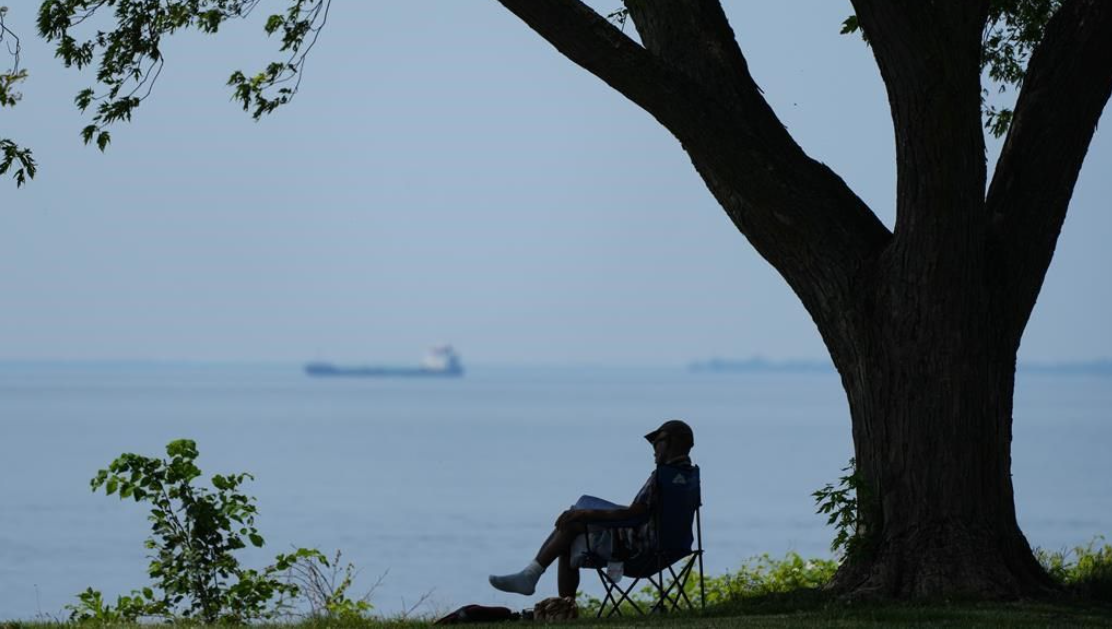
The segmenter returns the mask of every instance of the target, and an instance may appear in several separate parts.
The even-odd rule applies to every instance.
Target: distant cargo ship
[[[343,366],[322,362],[307,363],[304,368],[306,373],[311,376],[385,377],[458,377],[463,375],[464,370],[458,354],[450,345],[433,347],[417,367],[355,366]]]

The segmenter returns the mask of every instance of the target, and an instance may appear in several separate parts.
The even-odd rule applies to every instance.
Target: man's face
[[[664,464],[667,460],[669,451],[668,442],[668,436],[666,432],[659,434],[653,442],[654,453],[654,457],[656,464]]]

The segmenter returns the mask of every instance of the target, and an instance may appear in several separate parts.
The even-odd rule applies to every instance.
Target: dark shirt
[[[616,529],[619,549],[615,554],[615,558],[631,559],[655,549],[656,543],[656,521],[655,512],[658,500],[658,486],[655,468],[633,500],[631,504],[645,504],[648,508],[648,518],[644,523],[631,527],[624,527]],[[691,466],[691,459],[687,456],[681,456],[666,462],[667,465],[684,466]]]

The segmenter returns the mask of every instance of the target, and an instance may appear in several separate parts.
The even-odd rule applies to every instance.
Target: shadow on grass
[[[623,617],[600,620],[581,619],[575,624],[580,627],[601,626],[650,626],[767,628],[824,627],[886,627],[890,626],[927,627],[1112,627],[1112,604],[1080,599],[1066,595],[1051,601],[1000,603],[848,603],[819,589],[800,589],[793,591],[733,599],[708,606],[705,611],[683,612],[647,617]]]
[[[709,606],[704,611],[684,611],[646,616],[625,616],[606,619],[584,618],[574,621],[536,623],[545,626],[605,627],[685,627],[716,628],[737,627],[750,629],[900,627],[1112,627],[1112,605],[1064,595],[1058,600],[1049,601],[1002,603],[921,603],[911,604],[846,602],[818,589],[803,588],[791,591],[736,598]],[[322,619],[283,623],[262,623],[243,627],[285,629],[408,629],[431,626],[429,620],[368,619],[342,622]],[[0,622],[0,629],[40,629],[63,626],[76,627],[76,623]],[[505,629],[535,624],[527,621],[468,625],[475,628],[498,627]],[[150,629],[154,624],[110,626]],[[201,627],[200,623],[182,622],[173,625],[187,627]],[[82,623],[82,627],[103,627],[94,623]],[[219,625],[228,629],[236,625]]]

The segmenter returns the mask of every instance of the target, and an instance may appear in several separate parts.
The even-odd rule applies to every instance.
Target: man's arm
[[[618,509],[602,510],[596,510],[570,509],[562,513],[556,521],[556,528],[562,528],[574,524],[586,524],[598,522],[610,522],[647,517],[650,508],[644,503],[635,503],[628,507]]]

